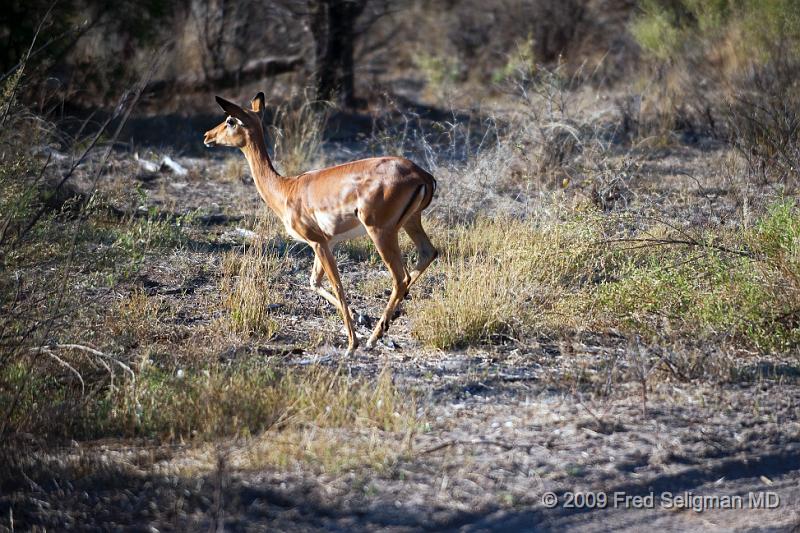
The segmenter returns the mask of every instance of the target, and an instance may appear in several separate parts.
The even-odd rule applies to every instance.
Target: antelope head
[[[206,147],[223,146],[242,148],[250,142],[256,142],[263,139],[263,129],[261,121],[261,116],[265,107],[265,97],[263,92],[259,92],[251,102],[251,109],[245,109],[216,95],[216,101],[227,114],[226,119],[219,125],[204,134],[204,143]]]

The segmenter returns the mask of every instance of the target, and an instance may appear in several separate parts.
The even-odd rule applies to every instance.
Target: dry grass
[[[358,293],[370,298],[376,298],[381,300],[385,300],[391,294],[392,280],[388,272],[382,271],[372,271],[358,286]]]
[[[279,433],[265,434],[246,451],[244,458],[248,468],[262,468],[267,465],[284,467],[293,462],[312,464],[325,471],[337,473],[365,463],[378,470],[394,461],[407,447],[412,433],[416,431],[422,421],[418,416],[415,400],[398,392],[392,382],[391,372],[385,368],[372,382],[349,378],[342,372],[331,372],[319,369],[313,370],[304,378],[289,380],[287,393],[291,398],[293,410],[282,422],[283,427]]]
[[[373,428],[384,431],[406,430],[416,416],[412,401],[408,406],[392,384],[391,376],[386,372],[374,382],[350,378],[346,372],[318,367],[294,370],[281,369],[269,361],[248,360],[239,362],[231,368],[217,367],[189,369],[171,376],[153,368],[141,374],[136,391],[113,399],[121,414],[131,401],[136,403],[135,426],[127,426],[133,419],[116,417],[109,421],[116,431],[165,436],[171,439],[182,438],[212,439],[221,436],[248,436],[269,429],[281,432],[306,428]]]
[[[430,299],[416,301],[413,313],[413,333],[422,341],[441,350],[489,341],[497,337],[520,338],[534,328],[551,328],[559,321],[557,306],[564,304],[561,300],[584,284],[598,264],[604,260],[600,249],[592,246],[601,228],[590,219],[578,219],[573,223],[545,224],[537,226],[533,222],[510,218],[480,219],[471,225],[458,226],[447,235],[437,235],[434,241],[448,243],[430,274],[434,279],[441,275],[445,281],[434,289]]]
[[[330,107],[329,103],[310,100],[306,94],[301,97],[296,97],[281,105],[276,109],[272,134],[274,143],[275,163],[284,175],[295,175],[324,165],[324,157],[321,150],[325,128],[327,123]]]
[[[271,338],[279,329],[279,324],[272,312],[285,304],[284,294],[281,289],[287,266],[287,257],[272,247],[270,241],[275,235],[275,222],[268,214],[260,222],[256,230],[257,236],[244,245],[241,250],[226,252],[222,258],[222,278],[220,287],[226,313],[223,323],[231,331],[246,335],[255,335]]]
[[[104,325],[118,346],[125,348],[130,348],[136,346],[144,339],[149,339],[153,337],[161,317],[160,303],[158,297],[149,297],[142,290],[135,290],[116,304],[107,315]]]
[[[20,399],[22,403],[15,426],[53,437],[81,439],[107,437],[144,437],[173,442],[204,442],[226,437],[248,438],[259,435],[247,458],[253,467],[284,466],[294,461],[305,461],[327,470],[335,470],[356,464],[381,463],[401,453],[403,436],[415,431],[419,423],[415,400],[395,388],[389,371],[385,370],[373,380],[350,377],[346,371],[315,366],[307,369],[286,369],[272,360],[246,359],[231,365],[214,364],[166,370],[152,364],[140,364],[129,374],[123,373],[100,389],[93,388],[104,381],[92,376],[95,371],[79,350],[60,351],[60,359],[69,365],[93,387],[82,394],[74,375],[63,366],[44,360],[35,367],[25,367],[35,361],[20,361],[2,369],[4,380],[26,380],[26,390]],[[39,427],[36,419],[42,409],[70,414]]]
[[[363,236],[341,242],[336,247],[336,251],[343,253],[352,261],[362,262],[366,262],[371,265],[382,264],[380,256],[376,249],[374,244],[368,236]]]
[[[246,161],[240,154],[237,154],[226,157],[224,164],[221,168],[220,177],[223,181],[233,182],[237,182],[241,181],[245,178],[249,177],[250,172]]]

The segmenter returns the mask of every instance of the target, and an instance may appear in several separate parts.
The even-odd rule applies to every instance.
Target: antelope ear
[[[215,98],[217,102],[224,111],[229,115],[241,120],[245,119],[247,115],[245,111],[239,106],[217,95]]]
[[[265,109],[265,96],[263,92],[259,92],[251,101],[251,110],[259,114],[263,113]]]

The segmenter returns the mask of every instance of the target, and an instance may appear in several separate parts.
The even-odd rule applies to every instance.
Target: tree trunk
[[[315,47],[315,79],[318,98],[324,100],[338,100],[346,106],[351,107],[355,104],[354,73],[354,43],[356,36],[355,28],[356,20],[366,6],[367,0],[310,0],[310,28],[313,35]]]

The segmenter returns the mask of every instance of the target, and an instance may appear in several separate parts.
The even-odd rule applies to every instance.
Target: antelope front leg
[[[319,261],[335,292],[338,301],[335,305],[339,310],[344,322],[345,327],[348,333],[348,347],[346,355],[350,355],[354,353],[359,344],[355,331],[343,288],[335,261],[335,259],[326,243],[313,243],[312,247],[316,255],[315,266],[317,261]]]

